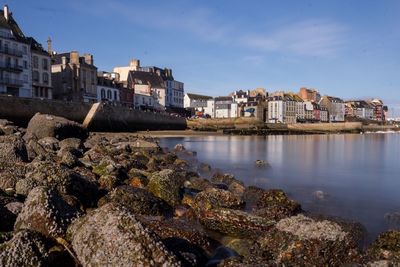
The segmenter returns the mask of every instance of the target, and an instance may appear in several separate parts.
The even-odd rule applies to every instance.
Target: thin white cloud
[[[261,33],[254,33],[246,36],[240,41],[246,46],[267,51],[273,51],[287,53],[291,53],[299,55],[312,56],[331,56],[338,52],[341,49],[345,42],[344,35],[346,30],[345,27],[336,23],[322,20],[309,20],[282,27],[271,32]]]
[[[90,13],[97,12],[99,16],[114,14],[124,18],[128,23],[132,23],[147,27],[175,32],[177,31],[194,36],[202,41],[213,42],[220,44],[237,46],[258,51],[260,53],[271,52],[275,52],[305,56],[333,56],[338,53],[345,43],[346,28],[344,26],[329,20],[313,19],[309,19],[291,24],[282,26],[272,30],[268,29],[260,31],[252,31],[248,28],[234,22],[224,20],[209,8],[191,7],[185,6],[185,1],[181,2],[181,5],[174,5],[169,2],[164,2],[158,5],[151,5],[144,2],[138,5],[126,4],[120,1],[114,1],[96,0],[96,6],[90,5]],[[87,8],[82,2],[74,2],[82,8]],[[129,28],[129,24],[121,26]],[[251,58],[243,59],[249,61]],[[95,11],[96,7],[98,7],[98,11]]]

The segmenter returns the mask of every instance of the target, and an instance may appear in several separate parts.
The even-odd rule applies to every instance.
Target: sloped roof
[[[4,11],[2,10],[0,10],[0,27],[7,28],[5,29],[9,29],[12,31],[13,35],[16,39],[17,40],[21,42],[28,43],[28,41],[24,34],[17,23],[10,12],[9,17],[8,21],[4,16]]]
[[[130,71],[129,74],[129,80],[135,84],[144,84],[149,85],[154,88],[165,88],[163,79],[158,75],[157,74],[152,72],[138,71]]]
[[[187,96],[191,99],[207,100],[213,99],[211,98],[213,97],[204,95],[189,93],[187,93]]]

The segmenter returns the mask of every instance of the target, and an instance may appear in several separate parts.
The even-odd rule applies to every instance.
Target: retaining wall
[[[182,130],[186,129],[186,120],[183,118],[175,117],[164,114],[140,111],[120,106],[114,106],[102,104],[100,108],[93,118],[89,126],[89,130],[94,131],[120,132],[125,131],[150,130]],[[39,112],[43,114],[50,114],[64,117],[82,124],[93,104],[60,101],[54,100],[46,100],[26,98],[22,98],[7,96],[0,96],[0,119],[7,119],[22,127],[26,126],[35,113]]]

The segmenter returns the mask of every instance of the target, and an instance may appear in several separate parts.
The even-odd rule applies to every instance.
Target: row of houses
[[[152,66],[140,66],[140,60],[135,59],[131,60],[128,66],[116,67],[111,71],[99,71],[94,62],[93,54],[79,54],[78,50],[58,54],[52,50],[52,41],[49,37],[47,44],[47,50],[32,37],[26,37],[14,18],[7,5],[0,12],[0,94],[22,97],[54,99],[77,102],[90,102],[107,101],[141,109],[156,110],[183,110],[184,84],[174,79],[171,69]]]
[[[228,96],[222,97],[215,97],[186,93],[184,100],[184,107],[192,110],[192,114],[203,117],[218,118],[255,117],[263,121],[271,123],[285,123],[289,124],[296,123],[339,122],[343,122],[347,119],[354,118],[367,120],[384,121],[386,117],[387,108],[380,99],[349,101],[345,101],[340,98],[331,96],[321,96],[317,90],[308,88],[301,88],[298,93],[279,91],[269,94],[263,89],[258,89],[251,91],[236,91]]]

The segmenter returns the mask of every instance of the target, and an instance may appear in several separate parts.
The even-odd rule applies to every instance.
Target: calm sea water
[[[369,241],[374,239],[379,233],[388,229],[400,229],[400,134],[351,134],[347,135],[269,136],[265,137],[251,136],[221,136],[199,137],[165,138],[160,139],[162,146],[171,148],[179,143],[183,144],[187,149],[197,151],[197,161],[209,164],[213,167],[233,174],[248,185],[254,185],[264,188],[280,188],[286,191],[290,197],[301,203],[304,210],[314,213],[336,216],[360,222],[367,228]],[[268,162],[269,166],[265,168],[257,168],[254,163],[257,158]],[[315,191],[323,191],[322,197],[316,197]]]

